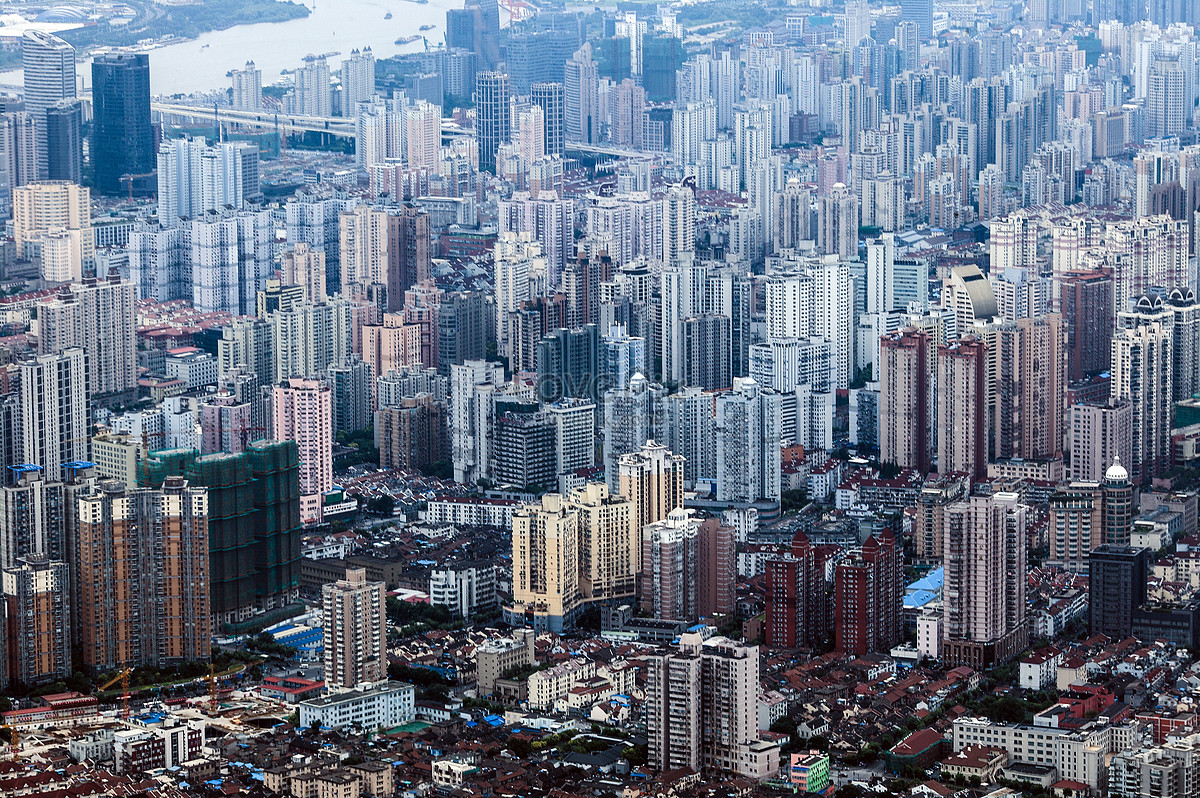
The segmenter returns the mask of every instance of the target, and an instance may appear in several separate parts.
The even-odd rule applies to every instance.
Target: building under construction
[[[193,449],[154,451],[142,464],[139,480],[145,486],[158,487],[168,476],[183,476],[191,486],[207,488],[211,598],[214,633],[243,631],[251,622],[269,622],[286,615],[288,609],[298,602],[301,552],[301,535],[298,446],[294,441],[260,441],[252,442],[239,454],[217,453],[202,455]]]

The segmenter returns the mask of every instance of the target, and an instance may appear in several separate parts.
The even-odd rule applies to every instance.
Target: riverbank
[[[132,23],[113,25],[106,22],[62,32],[58,35],[75,47],[81,56],[88,51],[102,47],[125,47],[148,41],[160,41],[167,37],[175,37],[170,41],[185,41],[213,31],[220,31],[242,25],[285,22],[306,17],[311,13],[308,7],[290,0],[205,0],[201,3],[177,6],[160,6],[153,3],[138,5],[139,15]],[[20,46],[0,52],[0,72],[21,67]]]

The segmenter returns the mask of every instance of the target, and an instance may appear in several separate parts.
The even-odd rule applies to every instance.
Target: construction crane
[[[9,733],[9,744],[11,753],[14,759],[19,758],[19,746],[20,734],[18,728],[14,725],[8,724],[0,725],[0,729],[7,729]]]
[[[248,427],[244,427],[240,430],[241,440],[241,450],[245,451],[248,445],[249,439],[249,434],[252,432],[265,432],[267,427],[259,426],[250,426]]]
[[[129,716],[129,700],[130,696],[129,685],[129,678],[132,672],[132,668],[128,667],[124,667],[119,673],[99,688],[97,692],[102,692],[108,689],[119,681],[122,686],[122,705],[121,716],[123,720],[127,720]]]
[[[119,182],[128,184],[128,197],[131,202],[133,199],[133,193],[134,181],[141,178],[147,178],[154,177],[158,174],[155,172],[150,172],[146,173],[130,174],[123,175],[119,178]]]

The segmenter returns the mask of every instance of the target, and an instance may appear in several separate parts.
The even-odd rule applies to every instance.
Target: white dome
[[[1114,456],[1113,464],[1105,471],[1105,481],[1116,482],[1128,481],[1129,477],[1128,471],[1121,465],[1119,456]]]

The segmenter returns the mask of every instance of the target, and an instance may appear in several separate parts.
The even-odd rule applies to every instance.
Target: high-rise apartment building
[[[87,390],[89,402],[123,404],[133,400],[137,389],[137,361],[135,331],[136,315],[135,310],[136,298],[134,284],[124,280],[114,271],[105,278],[85,277],[79,282],[60,288],[54,299],[38,305],[37,328],[38,354],[56,354],[73,347],[83,348],[87,358]]]
[[[773,392],[764,391],[752,378],[735,378],[732,391],[717,395],[714,418],[716,437],[716,496],[718,501],[750,503],[762,499],[778,501],[781,494],[781,474],[780,433],[781,397]]]
[[[1170,420],[1172,416],[1173,372],[1172,329],[1161,320],[1139,322],[1136,327],[1117,330],[1112,340],[1111,389],[1113,399],[1128,401],[1132,411],[1131,440],[1132,455],[1128,467],[1136,484],[1141,484],[1168,469],[1170,458]]]
[[[707,638],[699,632],[689,632],[681,636],[677,650],[647,656],[646,720],[650,768],[660,771],[683,769],[726,772],[757,779],[765,778],[778,768],[779,747],[759,740],[756,705],[761,691],[758,647],[716,636]]]
[[[92,66],[93,106],[93,137],[90,151],[94,168],[94,184],[98,193],[110,195],[121,194],[143,195],[155,191],[155,148],[150,113],[150,71],[148,54],[117,51],[97,55]]]
[[[94,232],[91,223],[90,193],[86,187],[62,181],[43,181],[13,189],[13,232],[18,256],[27,259],[41,258],[42,276],[47,282],[60,283],[80,280],[85,271],[92,269],[95,257]]]
[[[943,537],[944,553],[943,564],[945,577],[942,646],[943,660],[978,668],[1009,661],[1025,647],[1028,635],[1025,594],[1028,509],[1016,493],[999,492],[983,496],[972,496],[945,508]]]
[[[839,183],[834,186],[831,193],[819,199],[819,215],[818,224],[820,252],[827,255],[836,255],[843,260],[856,259],[858,252],[858,235],[859,217],[857,200],[844,184]]]
[[[648,440],[639,450],[620,456],[618,461],[619,479],[619,492],[632,503],[635,527],[640,530],[648,525],[667,518],[671,511],[683,506],[684,480],[684,457],[673,453],[664,445]]]
[[[930,430],[929,385],[930,371],[929,338],[922,330],[907,328],[901,332],[882,337],[880,344],[880,363],[879,444],[881,461],[928,473],[930,466],[931,449],[929,437]]]
[[[295,440],[299,448],[299,487],[301,495],[301,514],[305,521],[320,520],[323,496],[333,489],[333,394],[329,385],[318,379],[292,377],[282,384],[274,386],[272,393],[272,433],[275,440]]]
[[[1107,370],[1111,353],[1112,326],[1108,323],[1096,323],[1097,320],[1114,318],[1112,272],[1106,268],[1099,271],[1069,273],[1061,281],[1061,308],[1065,326],[1070,332],[1067,353],[1067,376],[1069,381],[1077,381],[1089,375]]]
[[[544,122],[543,153],[548,156],[563,156],[565,141],[565,106],[564,85],[560,82],[534,82],[531,87],[531,102],[542,109]]]
[[[331,118],[333,109],[330,70],[326,56],[309,54],[303,60],[303,66],[295,70],[293,87],[290,98],[290,112],[301,115]]]
[[[793,538],[790,554],[777,556],[768,560],[765,567],[766,596],[765,605],[764,642],[773,648],[824,650],[829,642],[831,631],[831,610],[825,576],[825,559],[802,531]]]
[[[1128,400],[1110,399],[1099,403],[1083,403],[1072,405],[1070,409],[1070,455],[1071,477],[1076,480],[1098,482],[1116,458],[1123,463],[1132,463],[1132,450],[1133,407]]]
[[[385,586],[383,582],[367,580],[365,568],[347,568],[345,579],[324,586],[322,590],[324,641],[324,673],[326,685],[336,689],[348,689],[364,684],[380,682],[387,678],[387,622],[385,606]]]
[[[360,50],[356,48],[351,51],[350,56],[343,61],[340,67],[341,89],[341,116],[352,117],[356,115],[359,103],[375,97],[376,62],[372,51],[369,46]]]
[[[204,137],[173,139],[163,143],[157,155],[159,201],[158,222],[165,227],[178,225],[181,219],[195,219],[209,212],[222,211],[228,207],[241,209],[251,200],[262,197],[259,172],[259,151],[257,145],[244,142],[207,142]]]
[[[566,498],[566,503],[578,516],[579,541],[578,554],[580,600],[585,601],[631,600],[636,596],[640,562],[639,540],[642,531],[634,525],[633,505],[626,497],[610,494],[604,482],[589,482],[572,490]]]
[[[904,592],[903,551],[889,528],[876,535],[869,536],[862,547],[837,563],[834,575],[834,594],[833,601],[835,649],[845,655],[860,655],[888,652],[903,639],[903,632],[901,615]]]
[[[7,674],[9,683],[26,689],[68,678],[73,674],[70,632],[72,622],[67,562],[51,560],[30,560],[4,569],[0,579],[5,605],[7,644]]]
[[[993,382],[992,406],[989,427],[992,440],[992,459],[1023,458],[1027,460],[1047,460],[1061,457],[1065,406],[1065,332],[1060,314],[1050,314],[1043,317],[1019,320],[995,327],[989,345],[992,361],[990,372]]]
[[[44,560],[70,561],[67,545],[68,510],[64,483],[57,476],[47,479],[41,468],[31,464],[14,464],[9,466],[11,483],[0,488],[0,568],[14,567],[25,561]]]
[[[72,594],[78,600],[75,609],[75,637],[84,667],[97,674],[123,667],[166,667],[187,662],[207,661],[211,652],[212,620],[209,603],[209,551],[208,496],[206,489],[190,487],[183,477],[169,477],[159,489],[135,489],[115,480],[103,480],[75,495]]]
[[[513,514],[513,604],[504,611],[514,624],[525,625],[558,633],[571,626],[582,605],[579,592],[580,569],[579,537],[580,513],[558,494],[545,493],[539,504],[523,506]]]
[[[89,434],[87,396],[87,356],[81,347],[70,347],[56,354],[39,355],[20,364],[22,462],[41,467],[47,480],[59,481],[67,464],[89,460]]]
[[[263,106],[262,81],[262,73],[252,60],[248,60],[243,68],[231,70],[229,74],[232,84],[231,106],[236,109],[243,110],[260,110]]]
[[[988,356],[986,344],[971,335],[937,348],[937,421],[938,469],[941,474],[965,473],[973,480],[983,479],[987,472],[987,378]]]
[[[1049,497],[1050,523],[1047,534],[1049,546],[1048,563],[1078,572],[1087,570],[1090,553],[1101,545],[1128,547],[1134,512],[1133,501],[1133,488],[1127,472],[1118,459],[1107,469],[1102,482],[1075,481],[1062,485]]]

